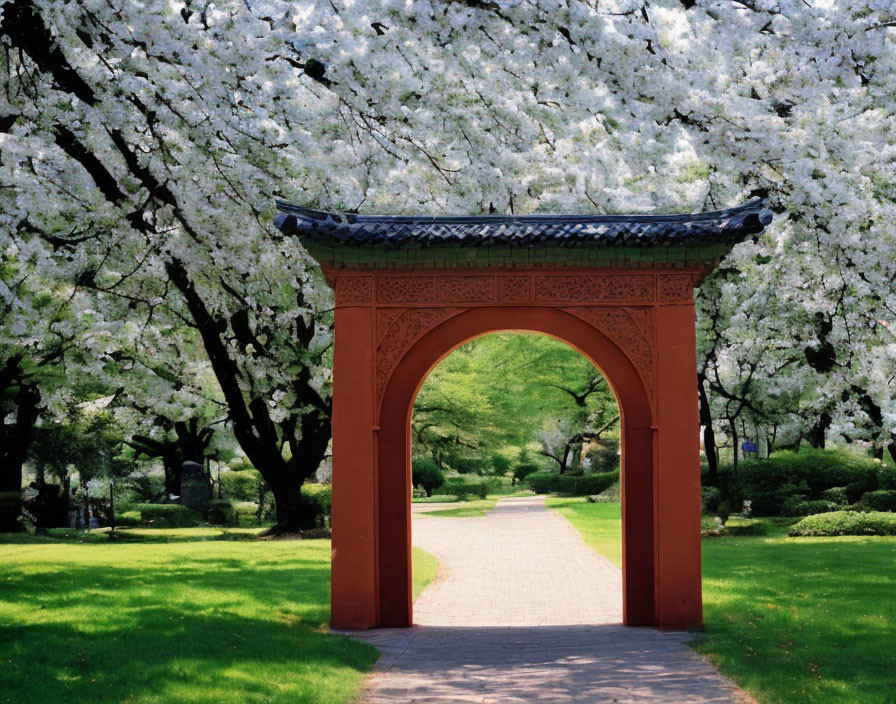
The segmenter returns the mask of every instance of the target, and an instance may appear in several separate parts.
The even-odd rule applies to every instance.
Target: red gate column
[[[688,628],[702,625],[700,517],[699,431],[696,367],[695,315],[691,279],[685,275],[660,275],[660,290],[669,298],[678,298],[681,302],[660,304],[657,310],[657,364],[658,368],[657,421],[657,470],[655,478],[655,525],[656,533],[655,574],[656,625],[666,628]]]
[[[332,428],[333,436],[331,623],[336,628],[371,628],[377,625],[376,546],[376,505],[377,497],[375,464],[376,450],[374,434],[375,358],[373,308],[368,307],[337,307],[335,314],[335,347],[334,351]],[[337,306],[340,291],[337,286]]]

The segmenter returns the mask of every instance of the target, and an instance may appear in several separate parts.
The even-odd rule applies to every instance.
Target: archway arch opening
[[[603,373],[581,353],[560,340],[538,333],[506,331],[480,336],[457,347],[430,370],[415,399],[411,417],[412,515],[414,592],[418,592],[418,566],[428,563],[416,548],[434,553],[454,575],[450,583],[436,583],[414,607],[414,623],[441,626],[462,622],[493,626],[602,624],[621,623],[621,576],[608,562],[621,566],[618,490],[619,474],[619,404]],[[611,529],[601,548],[602,561],[579,541],[572,540],[561,516],[545,509],[544,502],[563,513],[582,515],[584,495],[600,493],[612,487],[616,502],[588,506],[602,517],[592,525]],[[466,600],[459,611],[453,603],[457,592],[489,596]],[[558,493],[580,497],[537,499],[535,493]],[[495,509],[483,521],[483,512]],[[546,543],[555,549],[537,549]]]
[[[620,416],[623,529],[623,621],[628,625],[648,625],[654,623],[654,568],[653,485],[654,456],[651,403],[645,384],[632,362],[614,342],[596,328],[570,313],[555,309],[534,307],[506,309],[477,308],[452,315],[415,341],[396,364],[385,386],[378,414],[380,419],[377,449],[377,564],[376,581],[378,626],[404,626],[412,624],[411,519],[411,446],[410,427],[414,401],[427,376],[449,353],[471,340],[493,332],[512,331],[539,333],[561,341],[581,353],[606,377],[618,401]]]

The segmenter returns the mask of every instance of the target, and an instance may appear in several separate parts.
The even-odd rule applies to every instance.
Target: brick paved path
[[[502,499],[493,511],[483,518],[438,518],[414,511],[414,542],[440,560],[439,577],[416,601],[414,629],[386,629],[351,634],[375,645],[382,653],[362,699],[365,704],[516,704],[520,702],[569,703],[576,702],[738,703],[752,701],[685,645],[688,633],[624,628],[621,623],[621,574],[613,564],[592,551],[564,518],[544,508],[542,498]]]

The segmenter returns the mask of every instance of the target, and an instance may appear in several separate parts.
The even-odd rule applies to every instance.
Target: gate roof
[[[277,225],[285,234],[298,236],[321,265],[338,268],[369,268],[534,265],[573,266],[672,266],[715,262],[738,242],[762,232],[772,219],[772,214],[759,199],[725,210],[693,214],[569,215],[473,215],[465,216],[383,215],[325,212],[278,201]]]

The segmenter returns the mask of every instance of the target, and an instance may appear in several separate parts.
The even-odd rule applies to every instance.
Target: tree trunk
[[[733,473],[736,475],[738,471],[739,463],[738,451],[739,435],[737,431],[735,419],[728,419],[732,435],[733,463]]]
[[[718,451],[716,443],[710,404],[704,386],[705,376],[699,372],[698,377],[699,419],[704,428],[703,434],[704,448],[708,470],[708,484],[718,486]]]
[[[21,491],[23,476],[23,466],[32,436],[33,427],[38,415],[37,411],[40,395],[37,386],[22,383],[15,397],[15,422],[5,427],[0,419],[0,532],[14,532],[22,529],[20,519],[22,507]],[[13,384],[4,384],[6,390]]]
[[[809,437],[810,445],[814,448],[825,449],[826,433],[832,422],[832,418],[827,411],[823,411],[810,430]]]

